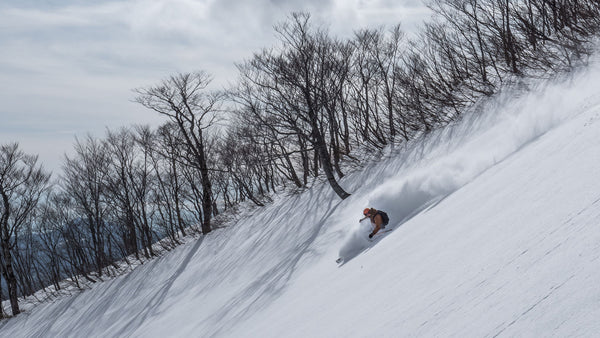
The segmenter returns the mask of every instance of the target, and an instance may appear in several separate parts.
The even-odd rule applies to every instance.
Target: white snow
[[[238,222],[180,247],[122,277],[96,285],[92,289],[39,306],[0,324],[1,337],[401,337],[597,336],[600,331],[600,69],[596,65],[567,82],[557,82],[520,97],[508,94],[457,124],[401,149],[392,150],[384,159],[344,178],[342,185],[354,194],[341,202],[326,184],[319,184],[302,194],[282,197],[270,205],[247,212]],[[365,206],[381,209],[389,213],[391,230],[374,241],[352,242]],[[353,251],[342,265],[334,263],[340,252]]]

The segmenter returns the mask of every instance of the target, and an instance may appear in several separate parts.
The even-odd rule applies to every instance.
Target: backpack
[[[386,212],[381,211],[377,211],[376,216],[377,214],[381,215],[382,219],[382,223],[384,227],[388,225],[389,221],[389,217]]]

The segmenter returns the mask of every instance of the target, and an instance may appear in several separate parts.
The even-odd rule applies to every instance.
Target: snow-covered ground
[[[354,195],[341,202],[326,184],[316,186],[300,195],[280,197],[269,206],[248,211],[238,222],[183,246],[116,279],[95,285],[92,289],[39,306],[12,319],[0,322],[0,337],[394,337],[597,336],[600,331],[600,141],[600,69],[596,66],[566,82],[550,85],[518,98],[508,95],[480,109],[479,113],[422,141],[391,151],[380,161],[346,177],[341,184]],[[387,211],[391,218],[390,231],[371,242],[355,239],[364,207],[373,207]],[[345,252],[345,262],[336,264],[340,251]]]

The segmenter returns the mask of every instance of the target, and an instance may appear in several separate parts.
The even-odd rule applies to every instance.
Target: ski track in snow
[[[92,289],[38,307],[0,324],[0,337],[183,337],[296,337],[435,336],[484,337],[513,336],[593,336],[600,332],[600,290],[596,285],[600,275],[600,179],[600,71],[596,65],[568,81],[552,83],[518,99],[508,93],[468,114],[458,123],[398,149],[391,149],[380,162],[367,164],[362,171],[347,175],[340,183],[354,194],[341,202],[326,184],[317,184],[302,194],[278,198],[270,205],[248,213],[226,229],[219,229],[199,240],[187,244],[116,279],[95,285]],[[389,212],[391,231],[371,242],[363,238],[369,226],[358,222],[365,207],[373,207]],[[342,251],[349,257],[340,267],[334,261]]]

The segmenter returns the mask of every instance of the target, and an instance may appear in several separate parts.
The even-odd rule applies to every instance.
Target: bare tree
[[[42,271],[44,278],[41,285],[52,284],[56,290],[61,289],[61,281],[66,278],[75,276],[71,273],[73,269],[69,268],[69,262],[66,256],[66,242],[63,236],[63,229],[71,218],[70,213],[72,211],[69,205],[69,199],[62,195],[54,193],[50,193],[43,203],[39,217],[39,224],[36,229],[39,236],[39,242],[38,265]]]
[[[127,255],[134,254],[139,261],[138,246],[138,235],[137,231],[139,219],[136,216],[136,199],[134,195],[134,184],[132,181],[134,175],[135,147],[133,136],[129,129],[122,128],[118,131],[107,130],[107,137],[104,143],[107,149],[110,153],[109,160],[105,166],[109,172],[106,178],[106,185],[107,203],[111,205],[111,209],[118,224],[124,248]]]
[[[219,106],[223,99],[223,93],[207,93],[206,88],[211,81],[211,77],[205,72],[193,72],[195,73],[178,74],[173,76],[156,86],[134,90],[138,93],[136,101],[146,107],[168,117],[178,128],[185,142],[186,151],[190,154],[186,158],[190,164],[200,171],[202,188],[202,232],[206,234],[212,230],[210,224],[213,208],[212,184],[210,178],[206,149],[206,130],[214,124]]]
[[[355,37],[351,42],[355,49],[352,59],[351,77],[347,84],[350,94],[347,100],[347,105],[353,108],[354,127],[360,140],[379,149],[394,140],[397,134],[397,117],[401,112],[400,106],[395,103],[395,92],[401,90],[399,78],[399,64],[404,53],[403,49],[404,37],[399,25],[395,25],[388,33],[382,29],[363,29],[355,32]]]
[[[61,182],[64,192],[71,198],[78,217],[70,226],[75,228],[69,233],[76,237],[72,240],[79,240],[78,235],[89,239],[87,247],[77,249],[90,250],[93,257],[97,273],[101,276],[103,268],[110,263],[107,251],[107,241],[109,237],[107,224],[110,208],[106,200],[106,184],[109,171],[105,169],[110,162],[110,155],[105,143],[88,135],[85,141],[76,140],[75,149],[76,154],[72,157],[66,157],[63,167],[63,176]],[[87,231],[78,231],[79,226],[85,227]]]
[[[330,185],[339,197],[344,199],[350,196],[339,184],[335,176],[330,151],[330,145],[327,140],[328,126],[336,121],[331,120],[327,110],[332,108],[333,100],[337,100],[344,80],[343,73],[347,62],[336,57],[335,43],[322,29],[314,32],[309,22],[310,15],[303,13],[293,13],[289,21],[276,27],[282,45],[280,50],[264,50],[250,61],[240,67],[242,78],[246,85],[254,88],[260,102],[265,105],[266,110],[289,132],[295,133],[299,138],[299,143],[308,142],[313,146],[316,166],[320,164]],[[343,174],[339,170],[337,175]]]
[[[177,233],[178,231],[185,236],[188,223],[184,218],[183,213],[183,205],[188,195],[186,192],[182,170],[183,147],[180,145],[184,142],[178,136],[178,128],[170,122],[158,128],[156,134],[157,138],[155,150],[152,154],[152,160],[157,182],[157,186],[153,196],[162,225],[171,238],[173,242],[177,241]]]
[[[49,189],[49,183],[50,175],[45,172],[42,167],[37,164],[37,156],[27,155],[18,149],[18,144],[14,143],[0,146],[0,248],[2,252],[2,272],[7,284],[9,298],[13,315],[20,313],[18,302],[17,277],[13,265],[13,251],[17,249],[19,230],[28,220],[38,203],[43,193]]]
[[[136,211],[142,244],[147,257],[154,256],[154,252],[152,246],[154,235],[152,227],[155,209],[150,202],[151,194],[156,185],[156,176],[153,171],[152,166],[152,156],[155,150],[154,134],[148,126],[137,126],[134,131],[134,139],[137,146],[137,158],[134,164],[134,169],[129,177],[132,182],[135,200]]]

